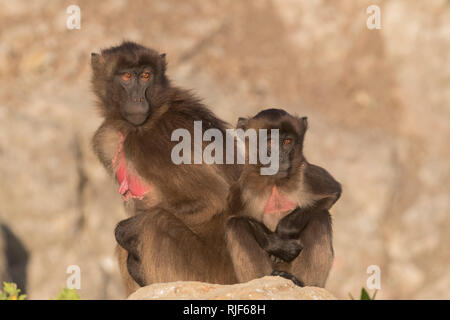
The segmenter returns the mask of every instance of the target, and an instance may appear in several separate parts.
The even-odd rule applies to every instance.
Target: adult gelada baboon
[[[119,263],[128,293],[135,291],[138,287],[152,283],[182,280],[194,280],[225,284],[237,282],[224,240],[226,197],[230,184],[240,175],[237,165],[196,164],[188,165],[175,165],[171,159],[171,151],[176,143],[170,140],[173,130],[184,128],[192,134],[194,121],[202,121],[203,130],[218,128],[224,135],[227,124],[220,120],[188,91],[172,86],[166,75],[166,64],[165,55],[132,42],[125,42],[118,46],[102,50],[100,54],[93,53],[91,60],[93,72],[92,83],[104,121],[93,137],[94,150],[103,165],[118,181],[120,193],[125,201],[125,207],[131,217],[119,223],[114,234],[119,244]]]
[[[341,186],[327,171],[322,168],[307,162],[303,154],[303,146],[304,136],[307,129],[307,119],[295,117],[280,109],[269,109],[261,112],[251,119],[239,118],[238,128],[251,129],[279,130],[279,138],[276,140],[268,134],[269,153],[275,144],[279,151],[279,171],[274,175],[260,175],[262,163],[246,164],[238,181],[232,185],[229,198],[229,212],[234,215],[228,220],[226,236],[236,275],[241,283],[270,274],[282,276],[301,286],[324,286],[333,261],[332,233],[331,218],[328,211],[341,195]]]

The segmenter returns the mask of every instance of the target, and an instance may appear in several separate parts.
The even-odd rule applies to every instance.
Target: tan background
[[[306,138],[305,152],[309,161],[327,168],[344,186],[343,196],[333,209],[336,259],[327,286],[332,293],[346,300],[350,292],[356,297],[367,279],[366,268],[373,264],[380,266],[382,285],[378,298],[450,298],[450,217],[450,146],[450,3],[444,0],[300,1],[296,0],[252,1],[51,1],[5,1],[0,1],[0,217],[3,236],[0,240],[0,278],[13,280],[24,286],[31,299],[49,299],[65,286],[67,265],[76,264],[82,269],[82,298],[122,298],[123,293],[114,256],[113,227],[124,215],[116,188],[90,150],[90,138],[101,121],[93,106],[94,97],[90,89],[90,52],[119,43],[123,39],[133,40],[167,53],[169,75],[176,84],[193,89],[222,118],[234,124],[238,116],[252,115],[264,107],[282,107],[296,114],[309,117],[310,129]],[[67,8],[71,3],[81,6],[81,30],[66,30]],[[380,4],[382,30],[368,30],[366,8],[372,4]]]

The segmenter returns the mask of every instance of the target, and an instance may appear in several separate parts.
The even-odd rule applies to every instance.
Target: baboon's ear
[[[166,53],[162,53],[161,55],[160,53],[160,57],[162,61],[162,66],[163,72],[165,72],[167,67],[166,57]]]
[[[245,129],[246,125],[247,127],[248,121],[249,119],[247,118],[239,117],[238,120],[236,127],[238,129]]]
[[[302,132],[306,132],[306,131],[308,128],[308,124],[307,117],[300,117],[302,118],[298,118],[298,122]]]
[[[99,70],[103,67],[104,63],[104,57],[99,54],[95,53],[91,53],[91,65],[94,71],[95,70]]]

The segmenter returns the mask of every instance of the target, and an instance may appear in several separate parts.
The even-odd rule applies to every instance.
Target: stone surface
[[[186,300],[285,300],[335,300],[336,298],[325,289],[316,287],[299,287],[293,284],[292,281],[279,277],[271,277],[267,276],[244,283],[232,285],[221,285],[189,281],[184,282],[160,283],[151,285],[141,288],[127,298],[133,300],[175,299]]]

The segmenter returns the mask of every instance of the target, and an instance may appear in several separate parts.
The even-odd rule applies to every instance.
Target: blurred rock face
[[[66,6],[49,5],[44,1],[0,2],[0,190],[0,219],[28,252],[25,286],[30,298],[51,299],[66,283],[68,265],[81,266],[81,298],[124,298],[114,255],[113,226],[125,216],[112,178],[107,176],[91,151],[90,138],[101,121],[94,108],[94,97],[90,90],[89,53],[118,43],[126,37],[167,53],[169,75],[179,85],[194,89],[219,116],[233,124],[239,116],[252,115],[264,107],[281,107],[292,113],[309,117],[310,128],[305,139],[305,153],[309,161],[327,168],[343,185],[344,194],[333,209],[336,259],[326,287],[339,298],[347,298],[349,292],[355,296],[366,283],[368,265],[378,265],[381,269],[381,288],[377,298],[449,298],[450,275],[449,228],[450,149],[447,141],[450,134],[450,63],[450,8],[447,1],[380,1],[382,30],[367,30],[366,9],[373,1],[346,2],[312,1],[219,1],[215,3],[190,1],[110,2],[81,1],[81,30],[66,30]],[[7,278],[8,260],[4,251],[0,253],[0,277]]]

